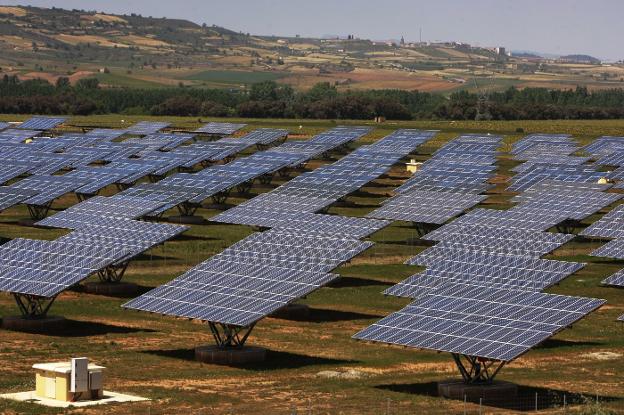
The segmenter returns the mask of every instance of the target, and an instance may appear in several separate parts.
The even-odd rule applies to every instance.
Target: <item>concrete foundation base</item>
[[[20,402],[39,404],[44,406],[60,408],[82,407],[115,403],[150,401],[146,398],[140,397],[108,391],[104,391],[104,395],[101,399],[95,400],[88,400],[73,402],[69,402],[52,399],[38,397],[35,391],[28,391],[26,392],[12,393],[0,395],[0,398],[12,400]]]
[[[289,304],[284,307],[271,314],[271,317],[277,318],[288,319],[301,319],[308,318],[310,314],[310,310],[307,304]]]
[[[2,319],[2,328],[7,330],[31,332],[53,331],[61,329],[65,326],[66,322],[65,318],[61,316],[45,316],[47,317],[29,319],[21,316],[7,316]]]
[[[198,225],[205,224],[208,222],[201,216],[171,216],[166,219],[168,220],[166,221],[179,224],[187,224],[194,225],[192,224]]]
[[[227,364],[241,364],[261,362],[265,361],[266,357],[266,349],[258,347],[247,347],[227,349],[222,349],[216,346],[200,346],[195,349],[195,359],[203,363],[229,365]]]
[[[132,296],[138,292],[138,287],[135,283],[121,282],[108,283],[104,282],[88,282],[83,284],[82,283],[82,288],[85,293],[101,295],[112,296]]]
[[[508,402],[512,399],[517,398],[518,386],[512,383],[501,381],[495,381],[489,384],[467,384],[460,380],[449,380],[438,383],[438,394],[446,398],[460,400],[465,400],[478,403],[481,399],[484,404],[494,404],[498,402]]]

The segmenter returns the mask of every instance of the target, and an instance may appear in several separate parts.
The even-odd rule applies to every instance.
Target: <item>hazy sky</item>
[[[253,34],[319,36],[330,34],[346,35],[351,33],[362,38],[379,39],[398,39],[403,35],[406,40],[418,40],[420,27],[425,41],[444,40],[459,40],[482,46],[494,46],[501,45],[513,50],[530,50],[558,54],[584,53],[611,60],[624,59],[624,1],[618,0],[422,0],[392,0],[388,1],[356,0],[232,0],[228,1],[194,0],[163,1],[155,0],[27,0],[20,2],[0,0],[0,4],[29,4],[33,6],[71,8],[103,11],[113,13],[135,13],[147,16],[184,18],[200,23],[214,24]]]

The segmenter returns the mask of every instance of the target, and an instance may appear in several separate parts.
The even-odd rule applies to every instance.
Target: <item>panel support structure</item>
[[[247,339],[254,327],[255,323],[249,326],[242,327],[218,323],[208,322],[209,325],[217,346],[222,349],[231,348],[239,348],[243,347]]]
[[[195,213],[199,206],[188,202],[184,202],[176,206],[178,210],[181,216],[194,216]]]
[[[115,283],[120,282],[126,270],[128,265],[128,261],[124,262],[124,263],[107,267],[105,269],[98,271],[98,276],[101,282],[108,283]]]
[[[47,215],[52,203],[51,201],[44,205],[34,205],[28,204],[27,207],[29,211],[30,215],[33,220],[40,220],[44,219]]]
[[[49,309],[55,300],[56,296],[49,298],[25,294],[12,293],[13,296],[18,306],[23,317],[31,319],[42,318],[46,316]]]
[[[465,383],[469,384],[484,383],[492,383],[495,377],[505,364],[507,362],[487,359],[478,357],[452,353],[455,362],[463,378]]]

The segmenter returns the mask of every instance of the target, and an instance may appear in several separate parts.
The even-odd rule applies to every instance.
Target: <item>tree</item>
[[[70,81],[68,77],[58,77],[56,81],[56,88],[61,89],[66,89],[70,87],[71,86]]]
[[[306,93],[307,98],[312,101],[318,101],[335,98],[338,96],[338,92],[335,86],[332,85],[328,82],[321,82],[316,84],[310,89]]]
[[[90,90],[98,89],[99,87],[99,80],[96,78],[82,78],[76,82],[76,87],[77,89]]]

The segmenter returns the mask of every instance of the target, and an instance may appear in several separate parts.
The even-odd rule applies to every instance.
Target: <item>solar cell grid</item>
[[[86,246],[81,244],[53,241],[37,241],[18,238],[0,246],[0,258],[2,262],[0,269],[0,291],[48,297],[52,297],[87,277],[94,272],[111,264],[117,260],[126,256],[127,251],[118,247]]]
[[[248,326],[297,299],[308,294],[338,277],[332,274],[295,271],[258,264],[233,264],[211,259],[201,264],[202,269],[193,269],[172,281],[149,292],[125,304],[124,307],[157,313],[239,326]]]
[[[147,135],[159,132],[161,130],[171,125],[169,122],[159,122],[141,121],[129,127],[125,130],[127,134],[138,135]]]
[[[511,361],[546,339],[604,304],[604,300],[491,288],[461,284],[453,284],[438,289],[354,335],[356,339],[374,341],[435,350],[504,361]]]
[[[223,135],[230,135],[243,128],[248,124],[240,123],[228,123],[214,122],[210,122],[195,130],[195,132],[208,134]]]
[[[591,225],[580,232],[581,235],[594,237],[615,238],[624,238],[624,205],[619,205]]]
[[[14,128],[29,130],[47,130],[54,129],[65,121],[67,117],[32,117]]]
[[[613,286],[624,287],[624,270],[620,270],[602,281],[602,284],[607,285]]]

